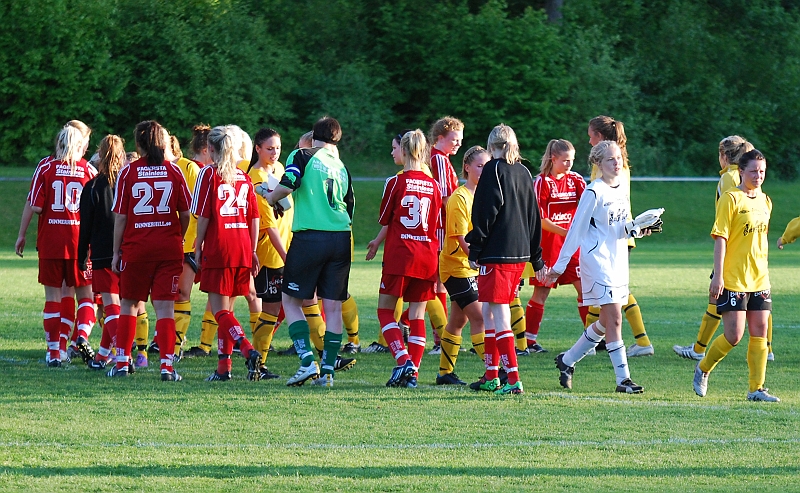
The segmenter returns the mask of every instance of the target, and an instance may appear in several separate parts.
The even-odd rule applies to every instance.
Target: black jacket
[[[82,270],[86,270],[90,246],[91,248],[91,260],[93,269],[111,268],[113,253],[114,214],[110,211],[113,204],[114,190],[104,175],[99,175],[86,183],[81,194],[80,203],[80,227],[78,249],[78,258],[79,266]]]
[[[473,229],[464,238],[470,245],[469,259],[482,264],[531,262],[535,270],[540,270],[544,265],[542,260],[540,215],[530,172],[520,162],[510,166],[504,159],[493,159],[485,165],[474,195],[472,214]]]

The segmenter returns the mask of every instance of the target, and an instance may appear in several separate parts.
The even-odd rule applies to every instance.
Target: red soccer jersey
[[[580,174],[569,171],[561,179],[557,179],[551,175],[544,177],[538,174],[534,182],[534,187],[542,219],[548,219],[557,225],[566,229],[570,227],[580,198],[586,187],[586,183]],[[558,259],[565,237],[543,230],[541,244],[545,264],[552,267]],[[576,261],[580,252],[576,252],[574,257]]]
[[[384,248],[383,272],[387,274],[399,275],[421,279],[430,279],[436,276],[438,269],[438,240],[436,234],[438,223],[438,212],[441,208],[441,195],[436,182],[421,171],[406,171],[387,180],[380,209],[379,223],[388,227]]]
[[[77,259],[77,252],[80,223],[80,197],[84,185],[96,175],[96,169],[82,159],[76,164],[73,172],[70,165],[57,160],[45,158],[38,165],[32,180],[29,198],[31,205],[42,209],[38,221],[37,249],[39,258],[46,259]]]
[[[251,243],[249,226],[252,219],[259,218],[258,206],[250,177],[237,167],[233,185],[222,182],[221,178],[214,165],[201,168],[195,188],[192,205],[192,214],[209,219],[209,223],[203,243],[202,266],[210,268],[245,267],[252,268],[252,254],[254,247]]]
[[[122,169],[119,173],[115,187],[115,196],[111,211],[128,217],[123,236],[121,248],[121,257],[125,262],[148,261],[159,261],[181,259],[183,255],[181,227],[177,212],[188,211],[190,203],[190,195],[181,171],[178,167],[168,161],[156,166],[150,166],[144,158],[140,158]]]

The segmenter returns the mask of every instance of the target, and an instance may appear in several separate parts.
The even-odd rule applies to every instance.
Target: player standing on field
[[[342,302],[346,299],[351,262],[351,229],[354,199],[350,173],[340,159],[337,146],[343,134],[339,122],[332,117],[323,117],[313,125],[312,148],[297,149],[288,156],[284,176],[274,190],[265,197],[274,209],[279,200],[291,194],[294,200],[293,238],[287,254],[284,276],[282,301],[290,336],[301,363],[295,375],[288,379],[287,385],[297,386],[312,378],[317,385],[332,387],[336,361],[342,338]],[[303,311],[303,300],[313,298],[315,293],[322,300],[327,319],[321,372],[318,366],[310,340],[310,330]]]
[[[111,377],[127,377],[130,360],[129,352],[135,338],[137,306],[150,297],[157,316],[156,328],[160,353],[162,382],[182,380],[173,367],[175,339],[174,302],[178,296],[178,287],[183,261],[182,243],[189,219],[189,191],[180,170],[165,158],[167,132],[158,122],[150,120],[139,123],[134,130],[135,144],[141,157],[121,170],[116,183],[113,210],[115,217],[112,269],[120,275],[120,315],[117,326],[116,366],[107,374]]]

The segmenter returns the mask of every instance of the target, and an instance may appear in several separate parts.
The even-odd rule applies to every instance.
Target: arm
[[[280,184],[272,191],[267,193],[265,197],[267,201],[270,206],[274,207],[277,202],[291,194],[293,190],[284,186]]]
[[[385,239],[387,235],[388,230],[388,226],[382,226],[382,227],[375,239],[374,239],[368,243],[368,251],[366,255],[366,260],[372,260],[376,256],[378,248]]]
[[[202,250],[203,243],[210,221],[207,217],[197,216],[197,230],[195,248],[195,261],[199,269],[201,268]]]
[[[80,209],[79,213],[80,217],[79,237],[78,246],[78,264],[80,269],[84,271],[88,269],[88,255],[93,223],[94,209],[91,197],[91,186],[86,186],[82,191],[80,199]]]
[[[179,212],[179,220],[181,227],[181,237],[183,238],[188,228],[190,218],[190,214],[188,210]]]
[[[787,225],[783,234],[778,240],[777,245],[779,249],[783,249],[784,245],[792,243],[800,236],[800,216],[790,221]]]
[[[259,260],[257,254],[257,245],[258,239],[259,225],[260,219],[257,217],[250,219],[250,225],[249,230],[251,243],[252,259],[252,266],[251,273],[253,277],[257,276],[260,269],[260,265]]]
[[[127,216],[125,215],[115,213],[115,219],[113,243],[112,272],[120,273],[120,251],[123,235],[127,222]]]
[[[15,251],[18,256],[22,257],[26,242],[26,233],[34,213],[41,214],[41,208],[35,208],[31,206],[30,202],[26,200],[22,213],[18,237],[15,244]]]
[[[724,288],[724,280],[723,276],[724,262],[727,245],[727,239],[719,236],[715,236],[714,259],[714,272],[710,287],[710,295],[715,298],[720,296]]]
[[[596,203],[596,193],[591,189],[587,189],[580,199],[573,221],[569,229],[560,253],[558,260],[548,275],[548,280],[554,282],[564,271],[572,256],[579,248],[582,237],[587,233]]]
[[[267,233],[270,239],[271,244],[275,249],[283,261],[285,262],[286,258],[286,251],[281,239],[278,229],[276,227],[267,228]]]
[[[566,236],[568,231],[568,230],[562,227],[555,224],[548,218],[542,218],[541,223],[541,228],[545,231],[556,234],[560,236]]]

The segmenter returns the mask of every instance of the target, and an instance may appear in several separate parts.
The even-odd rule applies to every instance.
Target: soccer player
[[[719,144],[719,151],[720,177],[716,192],[715,205],[724,193],[737,187],[740,183],[740,177],[738,163],[743,154],[754,149],[753,145],[738,135],[723,138]],[[720,323],[721,317],[717,311],[716,302],[716,297],[710,294],[706,313],[703,315],[695,344],[686,346],[678,345],[673,346],[673,350],[680,356],[689,359],[702,360],[705,354],[707,346],[711,341]],[[768,337],[768,345],[772,337]]]
[[[747,326],[750,336],[747,353],[747,359],[749,371],[747,400],[754,401],[779,402],[779,398],[770,394],[764,386],[767,363],[767,321],[772,307],[768,266],[768,230],[773,202],[760,189],[764,181],[767,164],[762,153],[755,149],[743,154],[739,161],[740,185],[722,194],[717,204],[715,222],[710,235],[715,239],[714,258],[714,273],[709,291],[717,300],[717,310],[722,316],[724,333],[713,340],[705,355],[695,368],[693,386],[697,396],[706,396],[709,374],[724,357],[739,343]]]
[[[219,126],[213,128],[208,135],[209,150],[213,163],[200,170],[192,202],[192,212],[197,218],[195,258],[200,274],[200,290],[208,293],[209,303],[218,325],[218,368],[206,381],[227,381],[231,379],[232,364],[231,359],[234,343],[238,342],[248,369],[248,380],[260,380],[259,365],[261,355],[251,344],[245,336],[244,331],[232,312],[232,297],[245,295],[249,292],[251,276],[258,274],[259,266],[256,250],[259,225],[259,212],[251,180],[237,165],[240,158],[241,137],[233,126]]]
[[[423,164],[427,159],[427,144],[425,136],[420,129],[405,133],[400,144],[404,168],[403,173],[390,178],[387,182],[381,203],[379,219],[380,224],[386,227],[386,241],[378,303],[378,317],[381,330],[397,363],[386,385],[392,387],[402,387],[415,388],[426,341],[424,314],[427,302],[435,297],[434,287],[436,282],[438,267],[437,212],[441,207],[441,195],[436,182],[422,171]],[[400,297],[409,302],[409,321],[410,331],[407,350],[403,341],[403,335],[394,316],[395,308]]]
[[[82,271],[88,270],[88,262],[91,257],[93,290],[101,295],[104,318],[100,345],[96,357],[87,362],[89,368],[96,370],[104,369],[113,356],[111,352],[115,344],[117,324],[120,313],[119,282],[119,275],[112,271],[113,243],[115,218],[111,210],[116,179],[121,168],[125,165],[126,159],[123,139],[116,135],[108,135],[101,142],[98,149],[98,175],[85,185],[81,194],[80,211],[80,232],[78,246],[78,263]]]
[[[178,295],[178,283],[182,268],[183,253],[181,243],[189,221],[189,192],[181,172],[176,166],[165,159],[165,149],[168,144],[166,131],[157,121],[141,121],[135,128],[134,135],[137,151],[142,157],[122,169],[118,175],[112,209],[115,214],[112,269],[120,275],[120,314],[117,325],[116,364],[107,374],[111,377],[128,377],[130,360],[129,352],[135,336],[137,308],[140,302],[146,301],[149,295],[156,313],[156,331],[159,338],[161,381],[178,381],[182,378],[173,368],[175,338],[174,303]]]
[[[313,378],[314,384],[326,387],[333,387],[335,365],[342,338],[342,302],[346,299],[351,261],[351,230],[354,200],[350,173],[340,159],[337,146],[342,134],[340,123],[332,117],[323,117],[313,125],[312,147],[294,150],[287,159],[285,174],[275,189],[267,194],[267,200],[274,209],[279,200],[292,194],[294,201],[293,238],[287,254],[284,276],[282,301],[290,336],[301,363],[297,373],[287,380],[287,385],[298,386]],[[303,300],[314,298],[315,293],[321,298],[327,318],[321,371],[318,366],[310,341],[310,330],[303,311]]]
[[[575,344],[567,351],[558,355],[555,361],[560,374],[560,385],[571,390],[574,366],[605,337],[607,350],[616,374],[616,392],[641,393],[644,388],[631,380],[627,360],[627,356],[621,334],[622,316],[621,310],[629,295],[628,238],[634,235],[638,237],[649,234],[648,227],[655,227],[660,214],[650,214],[645,218],[627,222],[630,215],[630,200],[620,178],[624,165],[620,147],[614,141],[602,141],[592,148],[589,158],[590,164],[598,169],[599,177],[590,183],[581,197],[571,226],[566,237],[557,261],[547,274],[547,283],[553,283],[564,273],[575,252],[580,248],[580,270],[583,304],[600,307],[599,319],[588,326]]]
[[[462,340],[462,331],[468,320],[470,324],[470,334],[473,347],[480,358],[484,359],[484,329],[482,305],[478,300],[477,281],[478,271],[470,266],[468,261],[469,247],[465,239],[466,234],[472,229],[471,218],[474,194],[485,164],[491,159],[491,155],[482,146],[473,146],[464,153],[462,175],[468,181],[453,192],[446,206],[446,229],[444,245],[439,257],[439,276],[450,295],[451,302],[448,322],[442,335],[442,348],[436,385],[466,385],[454,372]]]
[[[521,162],[516,134],[511,127],[501,124],[495,127],[489,135],[487,148],[493,159],[485,165],[474,195],[472,214],[473,229],[464,237],[469,245],[469,260],[472,268],[480,267],[478,278],[478,298],[483,304],[483,315],[485,327],[485,359],[486,373],[475,386],[479,390],[492,391],[502,395],[523,393],[523,386],[518,374],[516,350],[511,324],[509,303],[515,298],[518,284],[526,262],[530,261],[539,278],[545,274],[540,244],[541,234],[540,219],[530,172]],[[501,386],[498,374],[501,361],[508,374],[508,382]]]
[[[542,223],[542,240],[543,260],[547,266],[555,265],[568,230],[574,217],[578,203],[586,187],[586,183],[581,175],[571,170],[574,162],[575,152],[573,145],[568,141],[555,138],[549,142],[542,158],[540,173],[535,180],[534,185]],[[552,288],[561,285],[572,284],[577,292],[578,310],[583,324],[589,308],[582,305],[578,252],[574,253],[565,270],[555,283],[551,285],[538,282],[534,277],[529,280],[535,288],[526,309],[526,334],[528,354],[547,352],[537,341],[539,331],[544,312],[544,305]]]
[[[623,167],[619,175],[620,184],[626,195],[630,198],[630,169],[627,150],[627,140],[623,123],[610,117],[601,115],[590,120],[588,130],[590,144],[593,146],[604,140],[616,142],[620,149],[623,162]],[[628,357],[648,356],[654,354],[654,349],[647,335],[639,304],[629,291],[628,298],[623,305],[622,309],[634,335],[635,341],[627,350]],[[585,326],[598,319],[598,307],[589,307]],[[591,180],[593,181],[600,175],[599,167],[592,165]],[[629,238],[628,243],[630,249],[635,248],[635,239]]]

